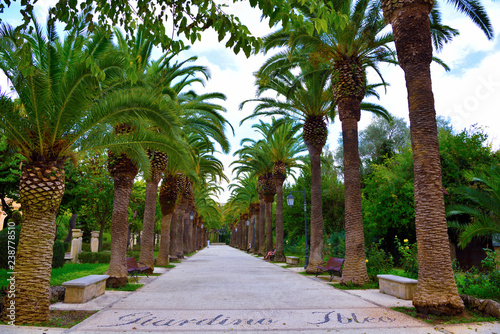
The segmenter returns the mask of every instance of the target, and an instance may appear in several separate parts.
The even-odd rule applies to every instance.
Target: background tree
[[[2,211],[7,215],[1,223],[4,230],[6,227],[8,222],[12,217],[13,211],[12,202],[17,199],[18,186],[21,172],[20,169],[22,156],[11,149],[7,144],[6,138],[0,130],[0,199]],[[7,198],[12,201],[7,202]]]

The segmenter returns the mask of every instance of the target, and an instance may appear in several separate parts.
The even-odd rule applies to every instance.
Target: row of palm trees
[[[46,32],[36,21],[32,33],[18,33],[6,24],[0,29],[0,67],[12,85],[13,96],[1,95],[0,129],[8,139],[8,143],[24,156],[19,194],[23,215],[23,221],[14,270],[16,283],[15,303],[17,323],[46,322],[49,310],[49,289],[56,216],[64,191],[66,162],[78,160],[78,153],[104,148],[108,149],[108,170],[114,181],[114,201],[111,230],[112,243],[108,283],[113,286],[125,285],[127,281],[126,253],[128,229],[128,206],[134,180],[141,169],[147,182],[141,261],[153,267],[153,233],[158,184],[163,177],[159,200],[162,208],[162,228],[165,232],[159,258],[165,263],[173,247],[169,242],[170,230],[178,233],[176,240],[187,240],[185,247],[176,246],[175,252],[193,250],[194,225],[185,223],[188,213],[196,211],[194,222],[199,226],[205,221],[220,219],[220,210],[211,196],[220,190],[216,185],[224,177],[222,163],[214,157],[216,141],[225,153],[230,148],[225,132],[228,123],[220,113],[226,110],[215,101],[225,100],[224,94],[216,93],[199,95],[190,88],[195,83],[202,83],[210,77],[207,68],[189,65],[195,58],[180,62],[173,62],[173,55],[165,54],[156,61],[151,60],[153,45],[144,38],[140,27],[134,41],[127,41],[119,31],[115,31],[116,42],[98,29],[89,35],[83,20],[61,40],[53,24],[47,24]]]
[[[362,284],[368,281],[365,262],[363,224],[362,219],[357,125],[363,109],[390,118],[387,112],[378,105],[362,103],[367,95],[376,95],[372,88],[385,84],[378,66],[383,62],[397,64],[404,70],[407,85],[411,127],[412,148],[414,157],[416,224],[420,266],[418,289],[413,302],[418,312],[425,313],[456,314],[464,309],[454,281],[449,252],[442,188],[435,113],[430,78],[430,62],[434,60],[446,67],[441,61],[432,56],[432,45],[438,50],[459,32],[441,23],[440,14],[433,1],[373,1],[367,0],[330,2],[331,9],[347,19],[343,24],[330,23],[324,31],[311,33],[296,27],[275,32],[264,39],[264,47],[266,51],[279,47],[285,50],[270,58],[256,74],[257,80],[258,98],[242,103],[257,102],[258,106],[249,118],[276,115],[288,117],[303,124],[302,136],[311,160],[311,256],[307,271],[311,272],[322,261],[323,225],[321,206],[320,154],[327,138],[327,122],[332,121],[337,113],[342,124],[344,163],[346,252],[342,283]],[[261,143],[252,143],[252,148],[244,147],[240,150],[239,167],[249,178],[258,177],[258,193],[269,204],[280,185],[276,182],[270,184],[272,165],[265,153],[251,151],[266,152]],[[490,39],[493,34],[488,18],[478,1],[452,1],[459,10],[472,17]],[[379,75],[382,83],[372,86],[367,81],[367,72],[369,68]],[[306,8],[297,8],[310,21],[318,19]],[[233,200],[238,201],[237,210],[244,210],[239,202],[240,185],[233,194]],[[263,238],[260,226],[256,232],[260,248]],[[279,245],[278,216],[281,209],[277,208],[277,250]],[[278,98],[267,97],[262,93],[272,91]],[[267,206],[265,219],[270,227],[270,214]],[[384,31],[387,22],[391,24],[393,33]],[[268,227],[267,238],[272,240],[272,231]],[[396,54],[388,45],[395,42]]]

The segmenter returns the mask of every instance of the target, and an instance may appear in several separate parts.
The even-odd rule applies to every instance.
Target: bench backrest
[[[138,266],[138,265],[135,258],[133,257],[128,257],[127,259],[126,257],[127,267],[130,268],[137,268]]]
[[[328,267],[336,267],[341,268],[343,264],[344,260],[345,259],[337,258],[330,257],[326,265]]]

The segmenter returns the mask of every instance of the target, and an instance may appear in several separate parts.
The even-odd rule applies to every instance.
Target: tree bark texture
[[[106,274],[110,276],[105,283],[109,287],[119,287],[128,284],[128,274],[126,261],[127,243],[129,230],[128,221],[128,209],[130,197],[134,179],[131,175],[120,176],[114,177],[114,199],[111,229],[111,252],[110,265]]]
[[[170,242],[171,222],[172,218],[172,214],[162,215],[161,230],[161,234],[157,264],[159,266],[166,266],[169,264]]]
[[[345,242],[346,246],[345,261],[342,273],[341,283],[346,284],[350,283],[362,285],[369,281],[366,268],[363,224],[361,202],[361,192],[360,163],[358,145],[358,124],[360,112],[360,100],[346,98],[339,101],[339,113],[341,118],[344,155],[344,174],[345,196]]]
[[[274,258],[275,262],[285,262],[286,260],[284,252],[284,238],[283,215],[283,187],[284,179],[280,178],[276,178],[276,224],[275,228],[276,234],[276,252]]]
[[[414,160],[415,192],[415,217],[418,251],[419,273],[417,289],[413,302],[418,313],[449,314],[457,314],[463,311],[464,305],[458,294],[452,271],[445,213],[435,111],[431,80],[430,63],[432,59],[432,46],[428,15],[434,2],[425,0],[415,1],[404,0],[396,9],[384,0],[383,4],[384,16],[392,25],[399,62],[404,71],[408,95],[411,140]]]
[[[272,251],[274,250],[273,241],[273,234],[272,213],[272,201],[267,201],[265,202],[266,210],[266,248],[267,252]]]
[[[264,200],[263,195],[259,195],[260,205],[259,215],[258,228],[258,235],[259,239],[258,246],[258,255],[260,255],[264,256],[266,252],[265,235],[265,220],[266,206]]]
[[[177,248],[176,249],[177,254],[183,255],[184,253],[184,221],[185,211],[183,207],[181,207],[178,213],[178,225],[176,243]]]
[[[178,226],[177,228],[178,220],[178,209],[176,208],[173,213],[172,216],[171,222],[170,241],[171,242],[169,254],[172,256],[177,256],[177,232]]]
[[[156,210],[158,186],[158,184],[161,178],[161,173],[158,178],[153,178],[153,180],[146,183],[146,187],[145,204],[143,224],[141,246],[139,262],[143,263],[151,268],[150,273],[152,273],[154,266],[154,234]]]
[[[30,324],[48,321],[49,315],[50,295],[49,290],[52,264],[53,246],[56,229],[55,220],[65,187],[64,181],[65,177],[63,168],[48,164],[39,167],[25,166],[23,169],[20,182],[20,201],[23,213],[23,221],[16,253],[8,253],[8,255],[15,256],[15,268],[10,266],[9,270],[15,273],[10,278],[12,283],[15,287],[15,296],[5,298],[4,308],[9,307],[12,299],[15,303],[16,310],[15,319],[15,324]],[[3,320],[8,322],[12,320],[7,317],[8,313],[4,311]]]
[[[322,208],[321,185],[321,165],[320,158],[322,147],[319,147],[311,145],[307,145],[311,161],[311,195],[310,242],[310,255],[308,267],[306,269],[306,273],[316,273],[316,266],[322,265],[323,259],[323,223]]]

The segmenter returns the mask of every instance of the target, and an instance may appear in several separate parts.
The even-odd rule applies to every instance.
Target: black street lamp
[[[306,196],[306,192],[304,191],[289,191],[289,195],[286,197],[287,205],[289,206],[293,206],[295,197],[290,193],[293,192],[298,192],[303,193],[304,197],[304,209],[305,229],[305,264],[304,268],[307,268],[309,261],[308,241],[307,228],[307,209]]]

